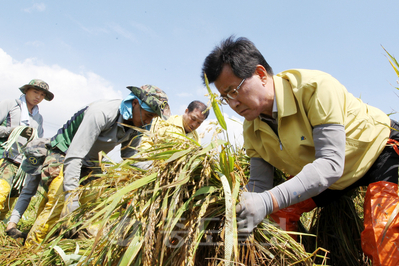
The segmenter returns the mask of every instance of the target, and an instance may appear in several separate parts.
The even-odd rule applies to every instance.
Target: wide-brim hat
[[[49,91],[49,85],[45,82],[43,80],[37,79],[33,79],[27,84],[19,88],[23,94],[25,94],[27,89],[32,88],[40,90],[46,93],[45,99],[48,101],[50,101],[54,98],[54,94],[53,93]]]
[[[130,86],[126,87],[133,92],[132,93],[145,103],[157,114],[163,119],[166,120],[169,118],[171,113],[169,104],[168,103],[168,97],[166,93],[159,88],[155,86],[151,85],[144,85],[140,87]]]

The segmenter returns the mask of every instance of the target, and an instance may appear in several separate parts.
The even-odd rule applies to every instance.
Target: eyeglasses
[[[245,80],[245,78],[244,78],[237,87],[237,88],[230,91],[225,95],[227,96],[220,96],[219,99],[221,103],[221,104],[226,105],[230,104],[229,103],[229,99],[236,99],[239,93],[238,91],[244,82]]]

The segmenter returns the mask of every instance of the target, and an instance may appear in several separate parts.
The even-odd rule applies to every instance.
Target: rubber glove
[[[22,232],[16,228],[13,228],[6,230],[6,234],[11,237],[15,239],[22,238],[25,240],[27,237],[27,233],[23,232]]]
[[[265,191],[261,193],[249,192],[243,192],[241,195],[241,199],[239,204],[237,204],[236,209],[237,222],[238,232],[241,235],[249,235],[265,217],[273,211],[273,203],[271,195],[268,191]]]
[[[27,138],[25,139],[29,139],[32,135],[33,131],[33,128],[29,127],[27,127],[21,132],[21,136]]]

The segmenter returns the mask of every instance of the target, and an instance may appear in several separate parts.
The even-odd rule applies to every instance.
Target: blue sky
[[[125,86],[154,84],[168,93],[173,114],[182,114],[188,103],[195,99],[207,102],[206,90],[202,84],[201,75],[202,63],[211,50],[224,39],[231,35],[246,37],[253,41],[276,73],[291,68],[302,68],[322,70],[333,75],[356,96],[388,113],[399,110],[396,90],[391,86],[396,84],[397,78],[385,55],[382,45],[393,55],[399,54],[399,36],[397,32],[399,24],[399,1],[339,1],[240,1],[236,0],[168,1],[26,1],[0,1],[0,83],[1,99],[20,97],[18,88],[33,78],[40,78],[48,82],[55,95],[54,101],[41,103],[40,107],[45,120],[45,132],[49,138],[80,106],[101,98],[122,98],[129,93]],[[240,137],[241,127],[237,122],[229,122],[229,130]],[[240,117],[228,108],[224,108],[227,117],[242,121]],[[215,119],[213,113],[207,121]]]

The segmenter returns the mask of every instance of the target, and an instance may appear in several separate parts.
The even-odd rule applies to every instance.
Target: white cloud
[[[25,8],[24,11],[28,13],[31,13],[35,11],[41,12],[45,11],[46,7],[47,6],[43,3],[34,3],[33,6],[29,7],[30,8]]]
[[[40,111],[44,118],[45,137],[50,137],[55,134],[57,129],[61,127],[78,109],[87,104],[96,100],[122,98],[122,92],[114,89],[111,83],[103,78],[92,72],[74,73],[57,65],[50,66],[46,65],[34,58],[29,58],[22,62],[17,61],[0,48],[0,80],[2,80],[0,87],[2,94],[2,99],[18,98],[21,94],[18,88],[26,84],[32,79],[37,78],[46,81],[49,85],[50,89],[55,95],[54,100],[50,102],[44,100],[39,106]]]

